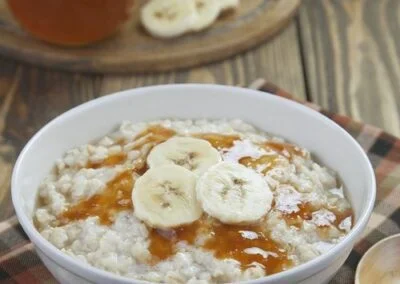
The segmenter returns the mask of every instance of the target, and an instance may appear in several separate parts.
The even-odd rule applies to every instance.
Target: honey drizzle
[[[151,148],[167,140],[173,136],[177,133],[173,130],[163,127],[159,125],[152,125],[137,135],[134,139],[134,141],[137,141],[142,140],[136,145],[135,145],[134,149],[137,150],[143,147],[144,145],[149,144]]]
[[[278,156],[274,155],[264,155],[259,158],[245,157],[244,157],[239,160],[239,163],[245,166],[256,170],[259,166],[263,165],[267,165],[266,166],[261,172],[261,173],[265,174],[275,166],[277,162],[278,158]]]
[[[272,150],[289,159],[290,160],[292,160],[294,156],[299,156],[304,157],[304,154],[302,150],[298,146],[292,145],[288,143],[281,143],[268,141],[260,145],[263,148],[267,150]]]
[[[260,226],[240,226],[217,223],[212,226],[210,234],[211,238],[206,241],[204,248],[213,251],[215,256],[220,259],[232,258],[240,262],[243,270],[251,266],[254,261],[263,265],[268,275],[279,272],[291,265],[291,261],[288,258],[286,251],[281,248],[278,244],[269,238],[267,232]],[[259,254],[249,254],[244,251],[250,248],[257,248],[275,255],[269,255],[265,258]],[[251,239],[244,237],[243,231],[247,231],[257,235],[257,239]]]
[[[299,228],[303,225],[302,224],[303,220],[311,220],[312,218],[312,212],[317,211],[308,203],[302,203],[298,205],[299,210],[298,211],[287,214],[283,214],[283,216],[288,226],[295,226]]]
[[[127,159],[127,155],[124,153],[120,153],[118,154],[117,154],[109,156],[102,161],[98,162],[93,162],[89,161],[86,166],[86,168],[96,169],[104,167],[109,167],[114,166],[119,164],[123,164],[126,160]]]
[[[157,229],[150,229],[149,236],[150,241],[149,248],[150,253],[154,257],[152,261],[155,265],[158,261],[163,260],[175,254],[175,246],[177,242],[181,241],[185,241],[189,244],[193,244],[196,239],[198,233],[205,225],[204,221],[200,219],[188,225],[179,227],[174,229],[165,230]]]
[[[312,220],[312,213],[321,209],[327,209],[335,215],[335,221],[331,224],[337,228],[338,228],[341,222],[347,217],[351,217],[352,225],[354,221],[353,211],[349,208],[342,212],[337,210],[336,208],[327,208],[323,207],[319,208],[315,208],[308,203],[302,203],[298,205],[299,209],[298,211],[287,214],[282,214],[288,226],[295,226],[299,228],[301,227],[304,220]],[[324,226],[319,226],[322,227]]]
[[[98,216],[101,224],[106,225],[112,224],[114,220],[114,214],[120,211],[132,209],[132,205],[131,194],[134,182],[134,180],[131,171],[125,171],[108,183],[105,190],[100,193],[94,195],[88,199],[82,201],[77,204],[70,207],[57,218],[61,224],[59,225],[64,225],[71,221],[85,219],[91,216]]]
[[[232,147],[235,141],[240,140],[240,137],[237,135],[226,135],[214,133],[199,133],[197,134],[193,134],[193,138],[194,137],[206,140],[215,148],[218,150],[224,149]]]
[[[176,244],[181,241],[185,241],[189,244],[194,244],[197,237],[204,234],[208,236],[207,240],[199,246],[205,249],[213,252],[215,257],[219,259],[231,258],[240,262],[243,270],[252,266],[254,261],[264,265],[267,274],[272,274],[281,271],[291,265],[291,261],[287,258],[287,253],[275,242],[268,237],[266,231],[260,226],[228,225],[203,217],[203,218],[189,225],[169,230],[165,230],[151,229],[149,236],[150,241],[149,250],[154,258],[152,260],[152,264],[156,264],[158,261],[166,259],[174,255],[176,251]],[[250,248],[258,248],[273,254],[265,258],[259,254],[249,254],[244,251]],[[253,239],[244,237],[244,231],[255,234],[257,238]]]

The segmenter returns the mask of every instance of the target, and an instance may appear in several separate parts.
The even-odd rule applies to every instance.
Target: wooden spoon
[[[400,234],[396,234],[380,241],[373,246],[364,254],[357,267],[355,279],[355,284],[396,284],[400,283]]]

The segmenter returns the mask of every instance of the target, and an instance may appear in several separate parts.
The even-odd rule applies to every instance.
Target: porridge
[[[339,180],[333,171],[317,164],[308,151],[262,132],[239,120],[162,120],[145,123],[123,122],[118,130],[92,143],[69,150],[56,164],[54,169],[41,184],[34,219],[35,226],[45,238],[64,253],[98,268],[127,277],[154,282],[181,283],[223,283],[260,278],[285,270],[310,260],[328,251],[350,231],[353,221],[352,211]]]

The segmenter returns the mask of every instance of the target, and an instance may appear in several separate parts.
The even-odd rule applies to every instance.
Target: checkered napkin
[[[376,174],[378,187],[375,208],[362,239],[358,242],[343,266],[330,283],[354,283],[354,276],[356,267],[361,257],[366,250],[381,239],[393,234],[400,233],[400,140],[388,134],[377,128],[352,121],[350,118],[326,112],[310,102],[304,104],[325,115],[337,123],[351,134],[360,144],[367,153],[373,165]],[[44,266],[36,254],[15,216],[5,221],[0,223],[0,283],[57,283],[50,273]],[[250,88],[262,90],[282,97],[291,98],[289,94],[273,85],[260,79],[251,84]]]

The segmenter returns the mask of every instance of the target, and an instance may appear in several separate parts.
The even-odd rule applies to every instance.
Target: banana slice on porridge
[[[222,162],[212,167],[199,178],[196,188],[197,197],[206,213],[226,224],[246,224],[258,221],[271,209],[273,195],[268,185],[262,177],[253,170],[246,167],[240,164],[228,162]]]
[[[222,159],[219,153],[208,141],[201,139],[189,137],[174,137],[158,145],[151,151],[147,159],[147,162],[150,168],[157,167],[163,165],[176,165],[181,166],[189,170],[198,175],[202,174],[204,172],[211,166],[221,161]]]
[[[200,218],[202,214],[202,209],[196,197],[195,189],[197,177],[190,171],[182,167],[174,165],[166,165],[149,169],[146,173],[137,180],[132,191],[132,199],[135,216],[151,227],[163,229],[171,228],[191,223]]]
[[[150,34],[156,37],[165,38],[170,38],[179,36],[190,30],[191,28],[198,19],[198,14],[196,10],[196,6],[194,0],[151,0],[141,9],[141,21],[143,25]]]

